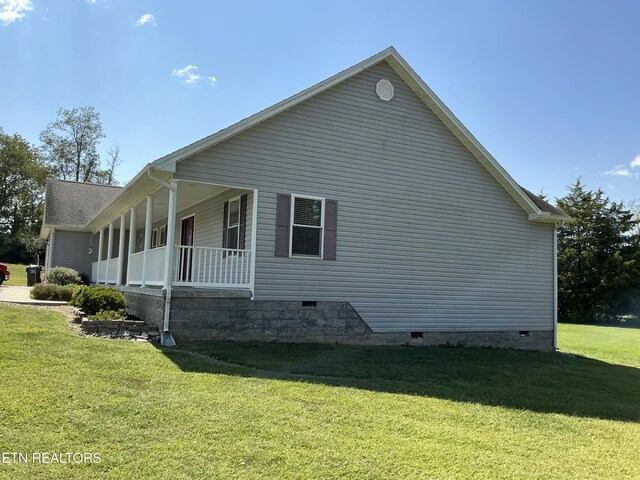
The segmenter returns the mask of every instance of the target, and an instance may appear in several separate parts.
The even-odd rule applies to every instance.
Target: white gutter
[[[163,327],[161,335],[161,344],[166,347],[175,346],[175,341],[169,331],[171,302],[172,294],[172,282],[171,267],[173,264],[173,257],[175,230],[177,184],[175,180],[167,182],[157,177],[152,173],[152,169],[148,169],[147,173],[150,178],[169,189],[166,249],[164,272],[164,287],[165,293]]]
[[[557,256],[557,234],[558,224],[554,224],[553,233],[553,274],[554,284],[553,303],[554,307],[553,318],[553,335],[554,333],[553,346],[556,351],[558,348],[558,337],[557,333],[558,319],[558,279]]]

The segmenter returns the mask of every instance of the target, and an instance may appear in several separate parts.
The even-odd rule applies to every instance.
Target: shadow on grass
[[[279,379],[362,389],[372,391],[405,394],[543,412],[605,419],[640,422],[640,369],[561,353],[546,353],[499,349],[430,347],[373,347],[332,345],[221,342],[182,342],[174,349],[162,349],[163,353],[185,372],[221,373],[249,377]],[[223,362],[209,361],[211,357]]]

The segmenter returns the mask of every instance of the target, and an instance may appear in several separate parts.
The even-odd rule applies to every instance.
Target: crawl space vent
[[[394,88],[390,81],[385,79],[381,79],[376,85],[376,93],[379,98],[384,101],[389,101],[393,98],[394,94]]]

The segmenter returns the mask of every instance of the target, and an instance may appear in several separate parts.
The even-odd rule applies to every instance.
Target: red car
[[[8,281],[10,277],[10,273],[8,269],[8,265],[0,263],[0,285],[2,285],[4,281]]]

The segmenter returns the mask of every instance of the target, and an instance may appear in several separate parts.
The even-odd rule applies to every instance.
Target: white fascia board
[[[99,224],[100,218],[106,214],[111,209],[128,196],[134,193],[142,181],[148,178],[147,172],[155,167],[150,162],[124,187],[95,215],[93,217],[83,228],[87,230],[94,231],[98,230],[104,226]],[[122,208],[122,211],[129,210],[130,204]],[[166,170],[163,169],[163,173],[172,173],[172,171]],[[146,192],[142,192],[142,196],[146,196]],[[108,219],[105,224],[109,222]]]
[[[381,52],[311,87],[224,129],[156,160],[152,165],[159,169],[175,172],[175,166],[178,161],[198,153],[294,106],[324,91],[385,60],[423,101],[469,150],[520,206],[529,214],[539,215],[543,213],[523,191],[515,181],[497,161],[466,128],[392,46]]]
[[[481,144],[462,123],[437,96],[411,67],[398,53],[394,51],[388,63],[407,83],[423,101],[469,150],[489,172],[507,191],[527,213],[540,215],[542,212],[498,162]]]
[[[558,215],[552,214],[548,212],[542,212],[539,214],[529,214],[528,219],[533,222],[542,223],[551,223],[555,224],[566,223],[570,223],[575,221],[575,219],[569,216],[565,215]]]

